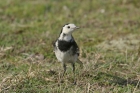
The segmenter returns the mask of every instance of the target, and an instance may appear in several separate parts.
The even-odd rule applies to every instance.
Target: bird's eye
[[[66,27],[69,28],[70,28],[70,26]]]

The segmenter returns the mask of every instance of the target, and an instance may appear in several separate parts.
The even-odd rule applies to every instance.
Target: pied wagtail
[[[57,58],[59,62],[63,62],[62,63],[64,71],[63,74],[64,75],[66,71],[66,63],[71,63],[73,69],[73,73],[75,73],[75,62],[79,63],[81,67],[83,67],[83,63],[78,59],[79,54],[79,50],[78,46],[73,37],[72,34],[75,30],[79,28],[80,27],[78,27],[74,24],[68,24],[64,25],[57,40],[53,43],[54,51]]]

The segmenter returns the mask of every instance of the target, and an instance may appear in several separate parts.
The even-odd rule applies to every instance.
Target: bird
[[[73,38],[72,33],[76,31],[76,30],[80,28],[78,27],[74,24],[72,23],[67,23],[69,24],[65,24],[62,28],[58,38],[57,38],[53,44],[55,55],[59,62],[61,62],[63,67],[63,77],[65,73],[67,68],[67,63],[70,63],[72,66],[73,73],[75,73],[75,64],[76,62],[81,65],[79,66],[82,67],[83,67],[83,63],[79,60],[78,55],[79,57],[79,48],[76,42],[75,41],[74,36]]]

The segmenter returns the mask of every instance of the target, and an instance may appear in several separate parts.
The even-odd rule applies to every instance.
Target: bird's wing
[[[71,42],[73,43],[71,48],[73,56],[75,54],[77,54],[79,57],[79,48],[76,42],[75,41]]]
[[[56,40],[52,42],[53,50],[54,51],[55,51],[56,45],[55,44],[57,40]]]

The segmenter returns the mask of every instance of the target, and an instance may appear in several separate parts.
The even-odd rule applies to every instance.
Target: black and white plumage
[[[81,66],[83,65],[81,61],[78,59],[79,53],[79,48],[72,35],[72,34],[75,30],[79,28],[80,27],[78,27],[73,24],[67,24],[65,25],[64,25],[59,36],[57,40],[53,43],[54,49],[55,54],[58,60],[58,61],[62,62],[64,70],[63,75],[65,74],[66,68],[66,63],[71,63],[71,64],[73,68],[73,72],[75,72],[75,62],[79,63]]]

